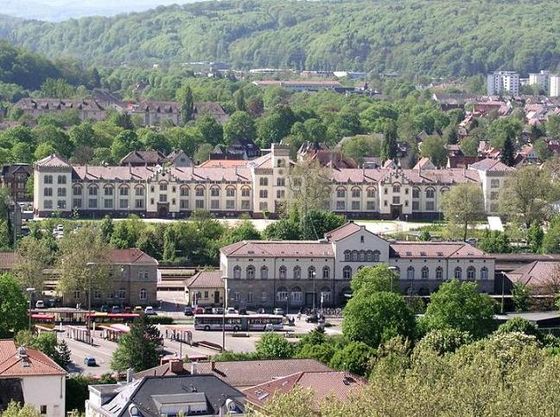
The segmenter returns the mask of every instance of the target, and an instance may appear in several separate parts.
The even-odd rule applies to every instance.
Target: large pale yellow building
[[[117,217],[132,214],[148,217],[186,218],[196,209],[206,210],[218,216],[237,216],[244,214],[259,217],[278,214],[290,196],[289,173],[292,164],[287,146],[273,145],[270,153],[242,165],[210,167],[183,167],[172,164],[161,166],[104,166],[72,165],[56,155],[49,156],[35,163],[34,180],[34,211],[37,216],[50,216],[54,211],[67,216],[76,210],[81,216],[101,217],[107,214]],[[495,160],[483,160],[472,165],[467,169],[436,169],[428,163],[417,164],[413,169],[401,169],[393,165],[375,169],[341,169],[329,168],[331,194],[327,205],[330,210],[356,218],[437,219],[441,217],[442,195],[458,183],[472,183],[480,185],[484,195],[487,214],[496,213],[499,192],[512,169]]]

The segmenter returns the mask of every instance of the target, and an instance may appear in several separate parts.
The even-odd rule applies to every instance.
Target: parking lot
[[[97,376],[111,371],[110,363],[113,352],[117,347],[117,343],[104,339],[99,329],[93,332],[93,345],[69,338],[66,326],[62,326],[64,330],[57,333],[60,340],[64,339],[70,348],[72,363],[71,372],[80,372]],[[161,314],[170,315],[177,319],[188,320],[182,323],[170,325],[157,325],[164,340],[164,356],[171,356],[208,357],[214,355],[219,351],[200,346],[192,346],[171,339],[172,331],[191,331],[193,344],[204,341],[221,346],[223,335],[221,331],[211,331],[195,330],[191,319],[185,318],[182,313],[174,312],[157,312]],[[255,350],[255,345],[264,332],[246,332],[233,336],[233,332],[226,331],[226,350],[236,352],[250,352]],[[294,321],[294,326],[284,326],[284,330],[278,332],[287,335],[293,334],[297,335],[309,332],[318,326],[313,323],[307,323],[302,315],[299,321],[296,316],[290,316]],[[340,333],[340,319],[326,319],[332,326],[325,329],[328,335]],[[83,359],[87,356],[94,356],[97,366],[86,366]],[[288,337],[295,342],[297,338]]]

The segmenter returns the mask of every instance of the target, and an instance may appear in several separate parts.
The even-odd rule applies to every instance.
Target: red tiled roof
[[[512,171],[515,169],[504,164],[501,161],[493,159],[487,158],[473,164],[468,168],[483,171]]]
[[[213,271],[201,271],[196,274],[192,277],[187,280],[186,287],[190,289],[201,288],[224,288],[224,283],[222,277],[222,271],[218,270]]]
[[[54,154],[52,154],[40,160],[35,163],[35,166],[42,167],[52,167],[56,168],[63,167],[70,167],[70,166],[65,160],[58,156]]]
[[[158,265],[157,259],[156,260],[139,249],[135,248],[128,249],[113,249],[109,251],[108,256],[108,262],[115,264],[143,264]]]
[[[363,228],[353,222],[348,222],[343,225],[333,230],[326,233],[324,238],[331,242],[335,242],[345,238],[361,230]]]
[[[201,362],[197,363],[197,373],[202,374],[211,374],[216,376],[225,382],[237,388],[246,388],[267,382],[274,379],[284,377],[299,372],[328,372],[333,370],[315,359],[277,359],[275,360],[233,361],[225,362],[214,362],[214,368],[211,362]],[[140,378],[153,375],[157,376],[174,375],[171,369],[171,364],[169,363],[134,374],[136,378]],[[183,368],[187,373],[191,368],[191,364],[186,363]]]
[[[484,252],[466,243],[458,242],[398,242],[390,244],[391,258],[490,258]]]
[[[539,287],[546,284],[550,281],[560,279],[560,262],[548,261],[535,261],[507,273],[506,272],[507,277],[514,283],[520,283],[526,285]]]
[[[297,386],[306,389],[310,389],[313,393],[313,399],[316,406],[323,400],[329,397],[334,397],[340,400],[345,400],[355,391],[366,385],[366,380],[349,372],[337,371],[327,371],[325,372],[300,372],[264,383],[245,390],[244,391],[247,396],[247,401],[252,404],[261,407],[276,394],[281,394],[288,393]]]
[[[66,371],[57,364],[45,354],[35,349],[25,348],[25,352],[27,356],[26,360],[18,354],[18,349],[13,340],[0,340],[0,378],[7,378],[31,376],[39,376],[44,375],[48,376],[57,375],[66,375]]]
[[[327,242],[309,241],[241,241],[222,248],[221,252],[228,256],[244,257],[259,256],[292,257],[333,257],[334,253],[331,243]]]
[[[240,159],[239,160],[229,159],[222,160],[218,159],[210,159],[198,165],[199,168],[222,168],[237,167],[235,166],[241,167],[245,167],[249,161]]]

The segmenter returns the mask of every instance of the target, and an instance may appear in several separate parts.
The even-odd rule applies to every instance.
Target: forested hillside
[[[560,25],[560,3],[554,0],[533,1],[529,0],[372,0],[322,1],[233,0],[217,2],[203,2],[181,6],[161,7],[152,11],[108,18],[95,17],[69,20],[61,23],[49,23],[34,21],[16,22],[11,19],[0,19],[0,35],[19,45],[52,56],[73,56],[91,63],[101,64],[181,62],[204,60],[219,60],[228,62],[237,67],[290,67],[298,69],[349,69],[379,72],[398,71],[403,75],[472,75],[500,68],[517,70],[524,73],[542,68],[556,69],[560,61]]]

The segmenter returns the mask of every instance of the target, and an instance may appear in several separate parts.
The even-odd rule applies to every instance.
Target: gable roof
[[[477,258],[492,258],[481,250],[463,242],[407,242],[401,241],[390,244],[390,257],[393,258]]]
[[[248,257],[259,256],[296,257],[334,257],[333,247],[329,242],[311,241],[241,241],[221,248],[221,252],[228,256]]]
[[[204,374],[210,374],[215,376],[232,386],[239,388],[246,388],[267,382],[273,379],[283,377],[298,372],[327,372],[333,370],[315,359],[273,359],[271,360],[235,361],[217,362],[197,362],[197,372]],[[134,374],[136,378],[140,378],[151,375],[163,376],[168,375],[175,375],[171,370],[171,362],[163,365]],[[188,373],[190,369],[190,364],[186,363],[183,366],[184,371]]]
[[[53,154],[46,157],[35,162],[35,166],[38,167],[48,167],[53,168],[70,167],[70,164],[62,158],[55,154]]]
[[[552,280],[556,280],[560,279],[560,261],[535,261],[525,265],[524,265],[510,272],[506,272],[506,276],[513,282],[531,286],[543,286]]]
[[[505,172],[510,171],[514,171],[515,169],[504,164],[501,161],[493,159],[487,158],[482,160],[471,165],[469,168],[481,171],[503,171]]]
[[[25,348],[21,351],[27,355],[20,355],[14,340],[8,339],[0,340],[0,378],[7,378],[31,376],[49,376],[66,375],[66,371],[54,362],[53,360],[43,353],[35,349]]]
[[[160,164],[164,161],[165,157],[160,151],[152,150],[136,150],[130,152],[124,157],[121,159],[120,164],[122,165],[126,165],[130,163],[135,164],[142,164],[155,165]]]
[[[203,288],[224,288],[224,283],[222,277],[222,270],[216,270],[214,271],[201,271],[196,274],[192,277],[186,280],[186,287],[190,289]]]
[[[135,248],[131,248],[127,249],[111,249],[108,253],[108,261],[113,264],[133,264],[154,265],[158,265],[158,261],[142,251],[142,250]]]
[[[109,402],[101,406],[103,414],[116,417],[128,415],[129,406],[133,405],[137,407],[143,417],[158,417],[164,414],[162,408],[167,404],[187,403],[191,402],[201,404],[206,407],[206,415],[218,415],[228,399],[234,399],[244,404],[244,394],[213,375],[195,375],[147,376],[132,382],[122,387],[115,385],[90,386],[90,390],[106,393],[111,387],[118,394]]]
[[[331,242],[335,242],[345,238],[363,229],[363,226],[360,226],[355,223],[350,221],[335,229],[326,233],[324,238]]]
[[[334,397],[340,400],[345,400],[355,391],[366,385],[366,380],[349,372],[339,371],[327,371],[323,372],[298,372],[282,378],[274,379],[270,381],[245,390],[248,402],[257,406],[261,407],[276,394],[288,393],[297,386],[306,389],[310,389],[313,393],[313,397],[314,405],[317,406],[323,400],[330,397]]]

